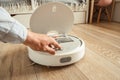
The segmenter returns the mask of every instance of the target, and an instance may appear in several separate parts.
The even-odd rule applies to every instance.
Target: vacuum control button
[[[71,57],[63,57],[65,58],[61,58],[60,61],[61,63],[70,62],[71,61]]]

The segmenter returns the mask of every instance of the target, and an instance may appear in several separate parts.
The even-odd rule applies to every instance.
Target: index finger
[[[49,53],[53,55],[55,54],[55,50],[48,46],[45,46],[44,49],[44,51]]]
[[[59,42],[54,41],[56,40],[54,38],[51,43],[55,48],[61,49],[61,46],[57,43]]]

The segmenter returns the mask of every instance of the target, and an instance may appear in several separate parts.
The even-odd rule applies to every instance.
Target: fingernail
[[[55,55],[55,51],[52,51],[51,54],[54,55]]]

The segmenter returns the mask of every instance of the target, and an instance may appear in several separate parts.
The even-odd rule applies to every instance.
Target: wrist
[[[29,42],[30,44],[32,37],[31,39],[32,35],[31,34],[32,32],[28,30],[26,39],[23,43],[23,44],[28,45]]]

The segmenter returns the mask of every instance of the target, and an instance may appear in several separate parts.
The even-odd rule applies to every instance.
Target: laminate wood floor
[[[30,61],[28,57],[28,53],[27,49],[24,45],[20,44],[8,44],[10,43],[5,44],[1,42],[0,45],[0,80],[120,80],[120,24],[116,23],[101,23],[99,24],[91,24],[93,25],[87,24],[83,24],[75,25],[70,34],[75,35],[84,40],[86,45],[85,57],[83,59],[76,63],[68,66],[62,67],[47,67],[39,65],[36,64],[32,65],[32,61]]]

